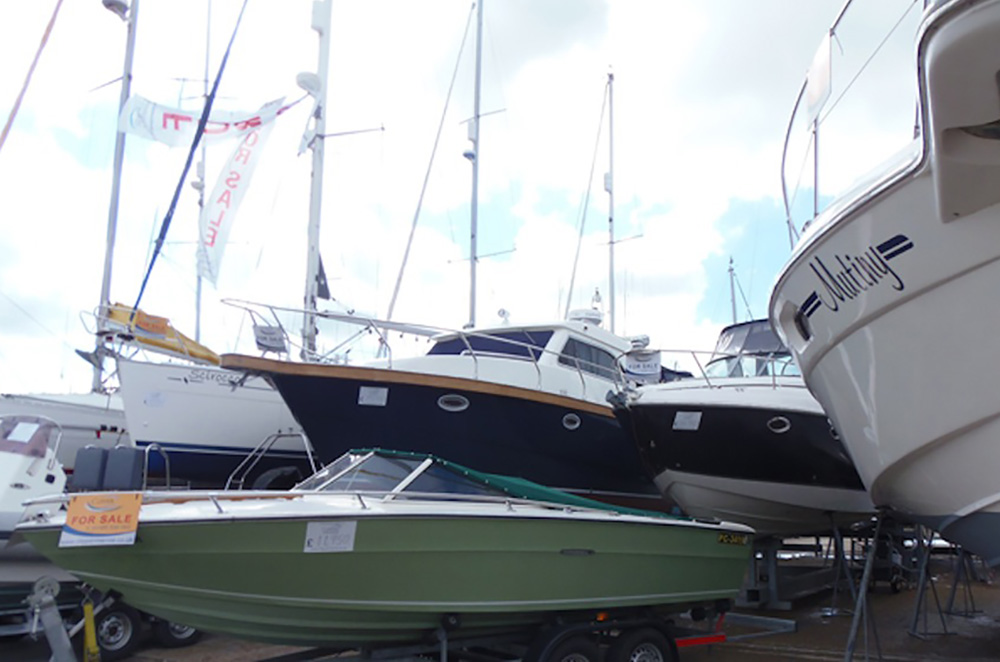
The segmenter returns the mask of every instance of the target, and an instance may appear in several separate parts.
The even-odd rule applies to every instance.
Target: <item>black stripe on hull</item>
[[[632,431],[643,463],[651,477],[668,470],[745,480],[812,486],[864,490],[864,486],[842,442],[836,438],[826,415],[756,408],[660,405],[616,407],[615,413],[624,427]],[[696,430],[675,429],[674,422],[678,412],[701,412],[700,422]],[[784,422],[776,417],[783,417],[790,427],[784,432],[773,431],[784,427]]]
[[[551,487],[648,495],[657,495],[657,489],[644,471],[634,445],[614,417],[534,400],[445,388],[436,385],[367,382],[355,379],[268,373],[323,462],[329,462],[352,448],[375,447],[430,453],[477,470],[526,478]],[[359,405],[360,388],[387,389],[383,405]],[[469,402],[463,411],[448,411],[439,405],[440,398],[456,394]]]

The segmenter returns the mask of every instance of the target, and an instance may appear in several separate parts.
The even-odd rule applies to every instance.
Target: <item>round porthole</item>
[[[466,410],[469,406],[469,400],[464,396],[456,394],[447,394],[440,397],[437,402],[439,407],[444,410],[450,412],[460,412]]]
[[[773,432],[777,434],[782,434],[787,432],[792,427],[790,422],[785,416],[776,416],[767,421],[767,427]]]
[[[572,431],[578,429],[581,425],[582,421],[578,415],[573,413],[569,413],[564,416],[562,420],[564,427],[568,430]]]

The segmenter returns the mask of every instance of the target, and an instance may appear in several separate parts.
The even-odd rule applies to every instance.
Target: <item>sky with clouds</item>
[[[738,317],[764,316],[771,284],[790,252],[781,195],[780,154],[791,109],[817,46],[842,5],[841,0],[489,0],[484,6],[482,57],[477,324],[494,324],[502,307],[514,323],[560,319],[567,307],[589,307],[596,289],[608,307],[608,199],[602,184],[608,165],[608,117],[602,111],[609,70],[614,73],[614,134],[616,333],[649,335],[654,347],[710,349],[720,328],[732,321],[728,264],[732,258],[739,285]],[[473,5],[457,0],[333,0],[326,131],[383,130],[326,139],[321,248],[334,304],[385,317],[457,61],[457,74],[393,319],[459,328],[469,319],[469,212],[471,184],[466,121],[473,113],[474,21],[460,53]],[[103,267],[115,128],[126,25],[95,0],[65,1],[0,157],[0,392],[86,391],[90,369],[72,350],[90,348]],[[307,99],[278,118],[230,236],[217,286],[204,285],[201,340],[217,351],[254,351],[245,318],[221,297],[300,307],[304,289],[310,158],[296,153],[312,106]],[[140,0],[132,92],[156,102],[198,111],[201,105],[207,46],[210,77],[214,77],[242,3],[230,0]],[[215,100],[216,109],[252,111],[271,99],[298,100],[297,73],[317,70],[317,37],[310,27],[310,0],[249,1]],[[133,304],[188,152],[131,136],[127,139],[111,300]],[[912,128],[913,80],[877,70],[866,82],[894,103],[866,101],[846,112],[844,137],[821,143],[821,156],[847,163],[874,165],[905,143]],[[186,183],[165,245],[140,306],[170,318],[181,331],[194,335],[197,192]],[[40,0],[7,8],[0,29],[0,120],[7,120],[56,1]],[[900,18],[909,35],[889,43],[902,62],[910,59],[920,2],[870,0],[834,46],[838,58],[856,65]],[[207,149],[206,186],[210,190],[233,145],[223,143]],[[348,332],[330,328],[320,339],[329,348]],[[574,285],[569,289],[582,218],[584,224]],[[821,191],[846,185],[835,177]],[[812,203],[809,190],[795,204]]]

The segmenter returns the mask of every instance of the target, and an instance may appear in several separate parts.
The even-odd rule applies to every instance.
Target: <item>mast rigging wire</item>
[[[156,240],[155,246],[130,317],[130,323],[133,321],[145,290],[151,273],[164,242],[185,181],[192,165],[193,159],[203,135],[220,82],[247,5],[249,0],[244,0],[239,14],[210,93],[207,97],[183,170],[167,212],[164,218],[159,235]]]
[[[1,151],[11,127],[30,83],[31,78],[42,53],[47,43],[63,0],[58,0],[43,35],[40,43],[17,98],[0,135],[0,149]]]
[[[430,175],[446,117],[452,93],[458,73],[462,54],[464,50],[476,5],[473,2],[461,43],[457,60],[446,98],[445,104],[439,124],[432,149],[431,155],[425,175],[404,253],[387,313],[387,320],[391,320],[407,263],[422,205],[429,181]]]
[[[599,124],[590,170],[587,189],[581,206],[578,239],[567,297],[564,317],[568,318],[572,301],[572,297],[578,263],[584,231],[586,215],[594,174],[603,125],[603,121],[608,99],[608,91],[611,84],[609,80],[606,84]]]

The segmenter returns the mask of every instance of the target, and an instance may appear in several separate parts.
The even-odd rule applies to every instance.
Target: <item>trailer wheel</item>
[[[152,633],[155,643],[159,646],[165,648],[176,648],[191,645],[198,641],[202,635],[201,631],[191,627],[163,620],[158,620],[153,625]]]
[[[568,639],[555,647],[544,662],[600,662],[600,654],[597,645],[592,640],[585,636],[575,636]]]
[[[642,628],[621,633],[608,650],[606,662],[679,662],[675,647],[661,632],[652,628]]]
[[[143,630],[143,625],[140,613],[132,607],[121,602],[117,602],[97,615],[95,619],[95,628],[102,659],[106,662],[127,658],[138,648]]]

